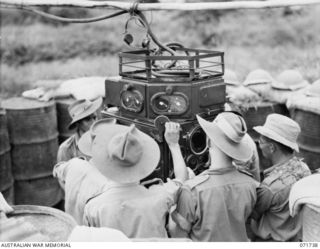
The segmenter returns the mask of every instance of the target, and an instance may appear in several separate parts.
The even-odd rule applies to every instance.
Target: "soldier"
[[[108,186],[109,182],[89,161],[77,157],[65,162],[63,161],[55,165],[53,171],[53,176],[57,178],[61,186],[65,192],[65,211],[73,217],[79,225],[83,224],[84,207],[88,200],[100,193]],[[78,145],[80,152],[88,158],[91,158],[91,144],[98,131],[102,132],[107,131],[110,124],[115,124],[116,120],[111,118],[104,118],[93,123],[93,124],[87,132],[83,134],[79,140]]]
[[[120,230],[130,238],[150,238],[154,237],[163,238],[167,238],[166,223],[170,208],[175,204],[176,196],[178,190],[187,177],[187,171],[178,142],[180,126],[178,123],[169,122],[165,124],[165,138],[171,152],[174,167],[174,171],[176,178],[172,180],[168,179],[167,183],[161,184],[153,185],[148,189],[138,183],[154,171],[160,160],[160,150],[158,144],[150,137],[137,129],[134,125],[129,126],[118,125],[114,124],[109,126],[108,131],[102,133],[97,133],[93,141],[91,150],[92,156],[92,163],[111,183],[103,193],[97,195],[86,203],[84,216],[85,224],[89,226],[100,227],[107,227]]]
[[[171,216],[174,223],[171,224],[170,229],[172,237],[186,237],[190,238],[194,241],[248,241],[246,230],[246,222],[252,211],[256,200],[256,188],[259,183],[247,175],[239,172],[233,165],[233,160],[248,161],[252,156],[253,151],[246,135],[246,124],[242,117],[230,112],[225,112],[218,115],[213,122],[209,122],[197,116],[199,123],[209,138],[209,152],[211,160],[210,169],[190,180],[186,181],[179,194],[176,209]]]
[[[102,98],[98,98],[98,99],[92,102],[88,100],[83,99],[75,102],[69,106],[68,110],[72,120],[68,127],[70,130],[75,129],[75,134],[62,143],[59,148],[57,158],[57,162],[66,161],[70,160],[71,158],[83,156],[81,157],[87,157],[78,149],[78,142],[80,138],[85,132],[89,130],[90,127],[96,119],[96,112],[101,106],[102,102]]]
[[[252,216],[255,220],[252,223],[252,232],[256,235],[256,241],[299,241],[301,238],[301,220],[298,216],[291,217],[289,211],[289,195],[292,185],[300,179],[311,174],[309,167],[294,155],[294,151],[299,152],[297,141],[300,130],[299,124],[287,117],[279,114],[271,114],[267,116],[266,123],[262,126],[253,127],[260,134],[259,143],[263,156],[271,160],[273,165],[263,171],[264,179],[257,191],[257,203]]]

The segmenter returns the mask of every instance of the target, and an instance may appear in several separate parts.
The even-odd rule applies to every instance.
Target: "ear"
[[[277,149],[276,145],[274,143],[270,143],[270,151],[271,153],[275,153]]]

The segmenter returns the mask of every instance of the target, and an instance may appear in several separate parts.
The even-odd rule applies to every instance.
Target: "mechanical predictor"
[[[205,134],[198,124],[196,118],[196,114],[208,120],[213,120],[218,113],[223,111],[225,100],[225,85],[222,78],[224,71],[223,52],[186,48],[169,43],[169,48],[175,51],[174,55],[165,55],[148,49],[131,51],[119,53],[119,71],[120,76],[117,80],[108,78],[105,82],[106,98],[106,107],[118,107],[118,112],[112,112],[107,108],[102,112],[104,117],[115,117],[119,123],[129,125],[133,123],[140,129],[151,136],[158,142],[161,152],[161,159],[157,168],[148,179],[157,177],[164,180],[168,177],[172,177],[172,162],[170,152],[164,139],[164,124],[169,120],[180,123],[182,129],[179,142],[187,166],[194,170],[196,174],[207,168],[208,152]]]

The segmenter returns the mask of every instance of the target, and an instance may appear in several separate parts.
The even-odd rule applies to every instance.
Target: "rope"
[[[138,12],[139,0],[135,1],[132,5],[129,10],[130,15],[133,15]]]
[[[267,0],[265,1],[243,1],[221,2],[210,2],[188,3],[140,3],[136,7],[138,11],[161,10],[176,10],[185,11],[208,10],[247,9],[275,8],[291,6],[304,5],[311,5],[320,4],[320,0]],[[128,2],[124,2],[89,0],[45,0],[45,4],[43,0],[0,0],[0,5],[3,4],[18,6],[65,6],[83,7],[90,8],[101,7],[122,9],[128,11],[133,8],[133,4]]]

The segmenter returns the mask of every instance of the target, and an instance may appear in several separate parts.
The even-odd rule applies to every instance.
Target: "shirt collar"
[[[80,135],[78,131],[75,133],[75,139],[77,147],[78,147],[78,143],[81,136]]]
[[[234,167],[229,167],[227,168],[212,169],[208,169],[206,172],[206,174],[213,175],[220,175],[235,171],[236,171],[236,168]]]
[[[266,176],[270,174],[272,172],[285,165],[289,163],[289,161],[290,161],[294,158],[296,157],[294,156],[293,156],[288,159],[290,160],[286,160],[285,162],[282,162],[278,163],[263,171],[264,176]]]

